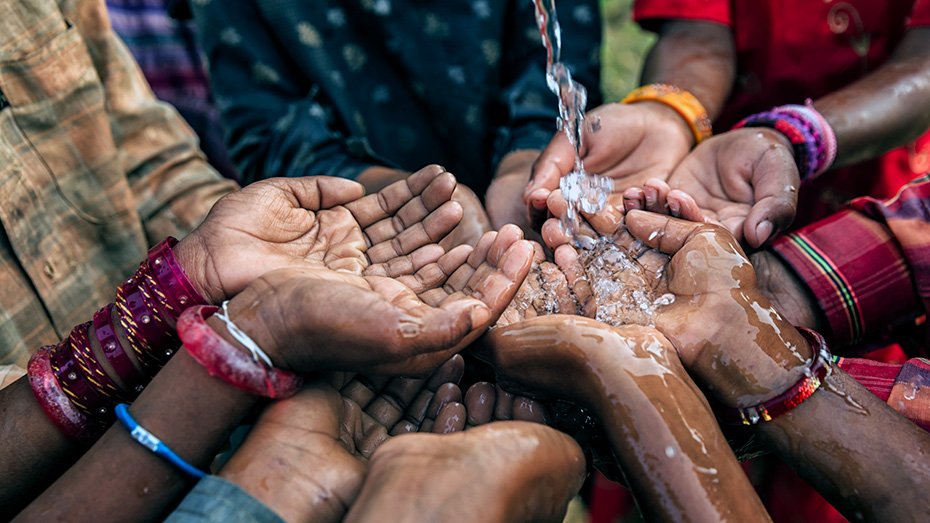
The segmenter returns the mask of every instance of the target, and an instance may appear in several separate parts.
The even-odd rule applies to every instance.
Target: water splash
[[[590,284],[597,309],[595,319],[616,326],[627,324],[653,325],[656,314],[659,309],[674,302],[674,294],[656,292],[651,283],[654,279],[638,261],[634,253],[628,249],[615,243],[614,238],[600,237],[594,241],[590,248],[582,248],[579,252],[579,259],[585,271],[585,277]]]
[[[578,212],[595,213],[604,209],[608,194],[613,190],[613,184],[610,178],[586,172],[581,159],[582,136],[585,123],[585,111],[587,100],[586,89],[579,83],[573,80],[569,69],[560,61],[561,49],[561,31],[557,16],[554,0],[533,0],[542,42],[547,54],[547,84],[551,91],[558,97],[559,109],[558,130],[564,132],[575,149],[575,159],[573,171],[560,179],[560,188],[570,207],[562,218],[561,224],[566,233],[575,238],[578,227]]]

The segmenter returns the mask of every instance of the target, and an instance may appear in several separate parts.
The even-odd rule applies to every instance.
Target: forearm
[[[680,20],[664,22],[659,31],[659,39],[647,55],[642,72],[641,84],[660,83],[674,85],[689,92],[699,100],[712,120],[719,114],[732,88],[735,79],[736,61],[735,47],[730,29],[724,25],[710,22]]]
[[[18,512],[41,492],[80,456],[84,448],[68,439],[47,417],[34,396],[27,377],[23,377],[0,392],[0,439],[4,444],[4,452],[0,453],[0,514],[12,515]]]
[[[597,398],[595,411],[607,434],[614,452],[647,520],[672,521],[687,519],[698,521],[767,521],[766,512],[721,432],[708,403],[678,361],[675,352],[671,351],[672,360],[659,365],[649,358],[639,358],[614,367],[600,365],[603,393]],[[660,469],[655,468],[658,461],[662,464]]]
[[[835,369],[821,388],[796,408],[770,422],[759,424],[758,431],[764,442],[769,446],[850,520],[881,521],[917,521],[925,519],[930,512],[930,501],[925,494],[925,487],[930,481],[930,470],[926,466],[926,456],[930,448],[930,436],[896,412],[842,371]]]
[[[54,518],[66,518],[73,521],[132,521],[157,520],[193,484],[185,475],[131,438],[125,428],[117,423],[66,473],[25,510],[18,518],[24,521]],[[208,375],[205,369],[184,351],[179,351],[138,398],[131,408],[132,416],[143,426],[189,463],[200,468],[207,466],[228,434],[256,402],[256,398]]]
[[[815,101],[814,105],[832,127],[837,139],[837,156],[833,166],[839,167],[864,161],[911,142],[930,129],[930,28],[912,28],[907,33],[891,59],[874,72],[852,84]]]

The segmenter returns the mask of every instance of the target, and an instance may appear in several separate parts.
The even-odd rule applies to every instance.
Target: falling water
[[[549,88],[559,99],[559,113],[558,128],[565,133],[575,149],[575,163],[573,171],[560,179],[560,189],[569,206],[561,221],[564,230],[574,237],[578,222],[578,212],[595,213],[605,208],[607,196],[613,188],[612,179],[595,174],[587,173],[584,168],[580,153],[585,122],[585,111],[587,100],[586,88],[572,79],[569,68],[560,61],[561,45],[561,32],[556,13],[555,0],[533,0],[542,41],[547,53],[547,81]]]

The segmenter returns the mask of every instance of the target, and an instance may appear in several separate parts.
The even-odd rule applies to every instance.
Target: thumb
[[[529,197],[540,188],[552,191],[558,188],[560,178],[573,170],[575,159],[575,150],[564,133],[558,132],[540,155],[533,167],[531,179],[524,191],[523,196],[524,203],[530,204]]]
[[[743,235],[749,245],[755,248],[759,247],[771,238],[776,232],[786,229],[794,221],[798,200],[797,193],[800,180],[797,167],[790,153],[781,149],[770,150],[753,169],[751,177],[754,203],[743,226]]]
[[[285,188],[293,194],[301,208],[315,211],[341,205],[358,199],[364,196],[364,188],[360,183],[342,178],[321,176],[309,176],[311,177],[281,178]]]

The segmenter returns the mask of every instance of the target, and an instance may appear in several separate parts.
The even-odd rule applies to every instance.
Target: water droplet
[[[676,455],[675,449],[671,446],[667,446],[665,449],[665,453],[668,458],[672,458]]]

